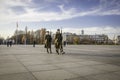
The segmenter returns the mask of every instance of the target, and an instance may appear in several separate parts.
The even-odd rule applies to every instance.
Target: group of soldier
[[[57,29],[57,31],[55,35],[55,43],[54,41],[55,44],[56,52],[58,55],[61,54],[65,54],[64,50],[63,52],[62,39],[63,39],[62,34],[60,31],[60,29]],[[52,39],[52,38],[49,31],[47,31],[45,37],[45,48],[47,49],[47,53],[52,53],[51,47]]]

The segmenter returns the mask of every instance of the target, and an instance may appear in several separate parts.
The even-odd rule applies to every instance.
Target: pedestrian
[[[7,46],[8,48],[9,46],[9,40],[6,40]]]
[[[33,43],[33,47],[35,47],[36,41],[34,39]]]
[[[9,42],[10,48],[12,45],[12,40],[10,38]]]
[[[52,53],[51,46],[52,38],[49,32],[50,31],[47,31],[45,37],[45,48],[47,49],[47,53]]]
[[[64,41],[64,48],[66,45],[66,41]]]
[[[60,29],[57,29],[57,31],[55,37],[55,44],[56,52],[59,56],[60,53],[62,54],[66,54],[65,53],[63,50],[62,42],[63,36],[62,38],[62,33],[60,33]],[[60,52],[59,51],[60,49]]]

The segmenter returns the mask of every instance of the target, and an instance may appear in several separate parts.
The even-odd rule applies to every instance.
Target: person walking
[[[64,41],[64,47],[66,47],[66,41]]]
[[[33,47],[35,47],[36,41],[34,39],[33,43]]]
[[[7,46],[8,48],[9,46],[9,39],[6,40]]]
[[[47,53],[52,53],[51,46],[52,39],[50,34],[49,31],[47,31],[45,37],[45,48],[47,49]]]
[[[10,48],[12,45],[12,40],[10,38],[9,42]]]
[[[63,36],[62,38],[62,33],[60,33],[60,29],[57,29],[57,31],[55,37],[55,44],[56,52],[58,55],[61,54],[65,54],[65,52],[63,50],[62,42]]]

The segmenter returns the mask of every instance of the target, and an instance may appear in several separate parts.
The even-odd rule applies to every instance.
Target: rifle
[[[62,26],[61,28],[61,37],[62,35]]]
[[[61,27],[61,37],[63,41],[63,36],[62,36],[62,27]],[[62,43],[61,43],[61,49],[63,51]],[[62,41],[61,41],[62,42]]]

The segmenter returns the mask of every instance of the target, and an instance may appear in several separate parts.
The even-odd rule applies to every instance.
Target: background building
[[[66,32],[62,33],[63,39],[63,43],[66,42],[68,44],[120,44],[120,36],[117,36],[117,38],[115,38],[112,40],[108,38],[108,35],[102,34],[98,34],[92,35],[84,34],[84,30],[81,30],[81,34],[79,35],[78,35],[75,33]],[[34,39],[36,42],[36,44],[44,44],[45,35],[47,30],[44,28],[38,29],[40,30],[32,31],[34,30],[30,31],[27,31],[27,28],[25,28],[25,31],[20,30],[16,30],[14,34],[11,38],[13,40],[19,44],[33,44]],[[55,33],[53,35],[52,32],[50,32],[52,37],[52,43],[54,43]]]
[[[120,46],[120,35],[118,35],[117,38],[117,44],[119,44]]]

